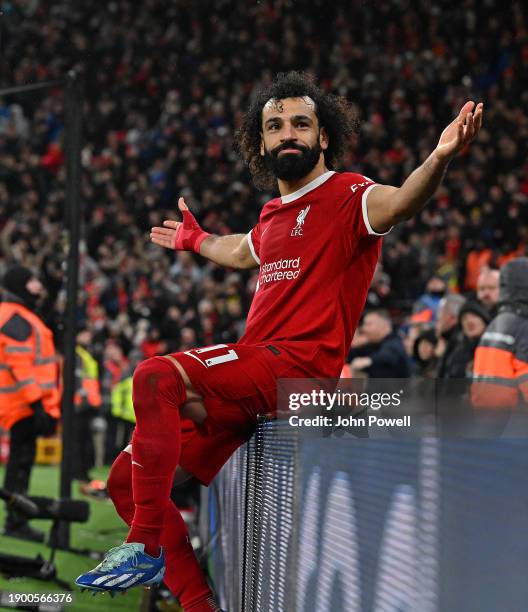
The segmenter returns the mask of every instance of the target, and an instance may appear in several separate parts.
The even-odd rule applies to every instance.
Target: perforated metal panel
[[[243,574],[247,532],[246,516],[252,513],[246,508],[247,476],[247,467],[249,455],[244,447],[235,453],[209,488],[208,494],[202,502],[202,512],[201,525],[203,541],[209,543],[209,572],[224,607],[230,610],[242,610],[242,586],[245,582]]]
[[[292,575],[294,556],[292,548],[295,520],[296,444],[297,440],[291,428],[279,427],[270,422],[264,422],[258,430],[254,440],[253,454],[255,458],[253,476],[255,485],[248,498],[248,504],[254,503],[254,515],[251,540],[250,553],[247,558],[249,579],[244,590],[246,610],[259,610],[263,612],[285,612],[291,609],[287,602],[292,590],[288,588],[288,580]]]

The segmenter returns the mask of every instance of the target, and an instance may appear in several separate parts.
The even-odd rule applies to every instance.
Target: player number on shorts
[[[233,349],[229,349],[227,345],[223,344],[219,344],[213,346],[185,351],[185,353],[197,359],[207,367],[210,367],[224,363],[236,360],[239,358],[237,354]],[[221,349],[228,349],[224,353],[216,356],[202,359],[198,356],[206,353],[220,350]]]

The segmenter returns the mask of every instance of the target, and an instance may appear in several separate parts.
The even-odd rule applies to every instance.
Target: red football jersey
[[[352,338],[362,312],[381,248],[381,234],[375,232],[368,221],[367,208],[368,193],[376,184],[360,174],[327,171],[296,192],[268,201],[261,211],[259,222],[248,235],[251,252],[260,267],[257,289],[249,312],[246,331],[240,342],[244,344],[278,343],[300,365],[314,377],[339,377]]]

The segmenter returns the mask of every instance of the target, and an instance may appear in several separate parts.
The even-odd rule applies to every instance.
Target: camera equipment
[[[51,549],[50,559],[46,562],[40,554],[34,559],[0,553],[0,573],[9,577],[29,577],[49,581],[53,581],[66,590],[71,590],[70,585],[57,577],[56,568],[54,564],[54,558],[58,545],[58,530],[61,522],[85,522],[89,519],[90,509],[89,503],[85,501],[66,499],[56,500],[51,498],[36,496],[26,496],[0,488],[0,499],[4,500],[7,505],[30,519],[48,519],[53,521],[48,543]],[[100,558],[100,554],[85,550],[68,548],[69,551],[81,554],[86,554]]]
[[[3,499],[7,505],[29,518],[34,519],[47,519],[71,522],[86,522],[89,517],[89,506],[88,502],[68,499],[62,500],[55,500],[50,498],[33,496],[26,496],[19,494],[10,492],[0,487],[0,499]]]

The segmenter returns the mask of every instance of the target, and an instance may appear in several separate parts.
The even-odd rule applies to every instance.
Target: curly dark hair
[[[345,98],[327,93],[315,84],[313,77],[306,73],[291,71],[286,73],[279,73],[269,86],[258,89],[253,96],[249,108],[235,137],[238,151],[242,158],[249,167],[256,187],[264,189],[273,188],[276,180],[266,165],[263,157],[260,153],[262,112],[265,105],[270,99],[279,100],[287,98],[309,96],[315,103],[315,111],[320,127],[324,127],[328,135],[329,147],[324,151],[325,165],[332,170],[339,164],[353,137],[358,133],[359,123],[356,113]]]

